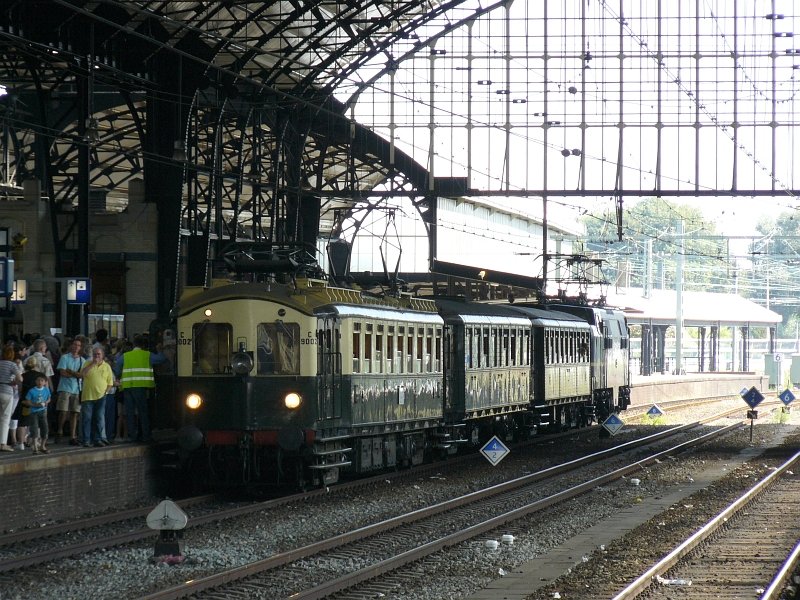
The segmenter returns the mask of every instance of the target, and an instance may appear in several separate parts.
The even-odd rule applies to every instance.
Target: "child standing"
[[[36,380],[36,387],[31,388],[27,393],[23,402],[23,416],[27,415],[34,454],[42,453],[47,454],[49,451],[46,446],[48,434],[47,411],[47,406],[50,401],[51,395],[45,376],[39,376]]]

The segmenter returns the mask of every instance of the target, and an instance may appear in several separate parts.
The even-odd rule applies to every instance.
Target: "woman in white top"
[[[4,442],[7,442],[10,420],[13,410],[13,389],[22,381],[16,363],[14,362],[15,354],[13,347],[7,346],[3,350],[2,359],[0,362],[0,439],[3,443],[0,446],[0,452],[13,452],[13,448]]]

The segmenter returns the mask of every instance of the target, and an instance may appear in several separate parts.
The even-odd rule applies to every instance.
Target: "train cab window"
[[[257,374],[261,375],[272,374],[291,375],[300,373],[299,343],[300,345],[299,324],[278,321],[274,323],[260,323],[257,327]]]
[[[353,340],[352,345],[352,349],[353,373],[361,373],[361,323],[353,323],[353,332],[352,336]]]
[[[579,348],[579,359],[585,362],[589,359],[589,342],[588,335],[582,333]]]
[[[230,324],[205,322],[194,324],[192,335],[193,348],[192,357],[192,374],[215,374],[230,373],[230,359],[232,352],[232,328]]]

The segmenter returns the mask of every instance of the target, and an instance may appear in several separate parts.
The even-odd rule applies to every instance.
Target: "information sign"
[[[654,404],[647,412],[646,414],[654,419],[663,415],[663,411],[661,410],[659,406]]]
[[[493,436],[481,449],[480,451],[494,467],[510,452],[510,451],[497,436]]]
[[[78,279],[67,279],[67,295],[66,300],[67,304],[90,304],[91,300],[91,289],[90,280],[87,278],[82,278]]]
[[[764,400],[764,396],[760,392],[754,385],[742,396],[746,403],[753,409]]]
[[[616,414],[612,414],[601,424],[612,436],[617,434],[624,425],[624,423]]]
[[[792,392],[788,388],[779,395],[780,400],[787,406],[796,399]]]

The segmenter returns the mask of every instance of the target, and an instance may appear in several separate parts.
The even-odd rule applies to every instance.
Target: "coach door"
[[[342,415],[342,362],[340,348],[340,334],[338,321],[331,317],[318,319],[317,341],[318,349],[318,369],[319,413],[320,419],[339,419]]]

